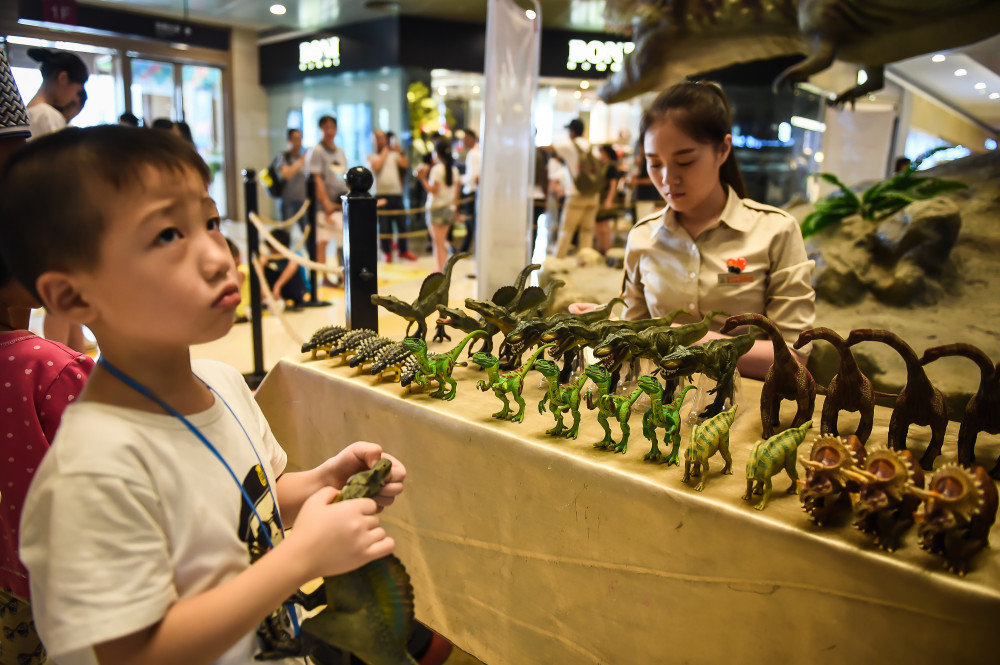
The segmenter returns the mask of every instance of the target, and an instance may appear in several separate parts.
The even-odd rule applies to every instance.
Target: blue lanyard
[[[227,461],[201,431],[183,415],[160,398],[147,388],[114,366],[102,354],[97,361],[114,376],[128,386],[154,402],[174,417],[181,421],[215,456],[220,461],[240,490],[246,504],[257,519],[261,527],[261,532],[265,537],[269,550],[274,548],[267,525],[257,511],[254,503]],[[207,388],[222,401],[242,430],[257,459],[264,477],[265,488],[271,496],[274,507],[274,515],[280,532],[285,535],[276,498],[271,489],[260,457],[244,426],[225,399],[212,387],[198,377]],[[295,636],[299,635],[299,627],[293,603],[286,603]]]

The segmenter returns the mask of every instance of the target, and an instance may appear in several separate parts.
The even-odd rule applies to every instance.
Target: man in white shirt
[[[481,153],[477,136],[471,129],[466,129],[463,139],[463,144],[466,152],[465,159],[465,172],[462,178],[462,199],[472,197],[471,201],[463,204],[463,211],[467,216],[465,223],[467,231],[460,252],[469,252],[473,241],[476,224],[476,199],[481,170]]]
[[[589,192],[579,191],[576,181],[581,169],[581,153],[588,154],[593,150],[590,142],[583,138],[585,129],[582,120],[577,118],[570,121],[566,126],[571,141],[553,146],[566,167],[570,176],[567,180],[566,200],[563,208],[556,251],[558,259],[567,256],[574,234],[579,230],[578,250],[593,246],[596,219],[599,207],[599,191]]]
[[[308,171],[314,179],[317,199],[322,210],[316,210],[316,233],[317,261],[325,263],[327,246],[330,239],[334,238],[339,249],[342,241],[342,227],[341,196],[348,192],[344,178],[347,168],[347,160],[344,151],[333,143],[337,133],[337,120],[331,116],[322,116],[318,124],[323,138],[312,150],[308,160],[309,166]]]

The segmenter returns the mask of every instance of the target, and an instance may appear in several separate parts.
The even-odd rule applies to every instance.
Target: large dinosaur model
[[[700,482],[693,488],[697,491],[703,491],[706,484],[709,471],[709,459],[718,451],[726,462],[720,474],[732,475],[732,460],[729,450],[729,432],[736,415],[738,405],[734,404],[731,408],[693,427],[691,435],[691,442],[685,450],[685,462],[682,482],[688,483],[692,475],[700,475]]]
[[[644,392],[638,387],[627,396],[610,393],[611,381],[611,376],[607,369],[598,363],[588,365],[585,369],[585,373],[597,388],[597,395],[591,392],[586,393],[586,403],[589,410],[598,409],[598,421],[605,433],[604,439],[593,444],[594,448],[611,449],[619,453],[626,453],[630,433],[628,422],[633,405]],[[613,440],[608,422],[609,417],[615,419],[619,423],[621,431],[621,440],[617,443]]]
[[[574,383],[560,385],[558,380],[559,374],[559,368],[553,361],[538,358],[534,363],[534,368],[544,376],[548,384],[547,390],[538,404],[538,410],[540,414],[544,414],[546,400],[549,404],[549,409],[556,421],[556,426],[546,431],[546,434],[575,439],[578,433],[581,417],[579,409],[581,398],[580,394],[583,384],[589,379],[585,373]],[[563,419],[563,414],[569,410],[574,422],[570,427],[566,429]]]
[[[956,343],[926,349],[920,361],[924,365],[945,356],[963,356],[975,362],[981,373],[979,389],[967,404],[959,431],[957,445],[959,463],[970,468],[975,462],[974,449],[978,434],[984,431],[990,434],[1000,434],[1000,362],[995,367],[991,360],[983,351],[972,345],[963,343]],[[992,478],[1000,481],[1000,457],[990,472]]]
[[[942,392],[931,384],[914,350],[896,334],[888,330],[870,329],[855,329],[850,332],[846,340],[849,346],[865,341],[879,342],[888,345],[901,355],[906,365],[907,380],[896,401],[890,418],[888,438],[889,446],[895,450],[906,450],[906,441],[909,427],[914,424],[931,427],[932,438],[920,460],[923,469],[928,470],[932,468],[934,458],[940,454],[948,422],[948,406]]]
[[[827,389],[821,417],[820,433],[839,436],[838,420],[841,411],[860,412],[860,421],[854,433],[862,444],[866,443],[872,431],[874,420],[875,392],[870,381],[861,371],[854,356],[845,340],[831,328],[819,327],[802,332],[793,346],[797,349],[817,339],[823,340],[833,345],[837,352],[840,360],[838,371],[831,381]]]
[[[729,317],[719,331],[725,335],[742,326],[753,325],[763,330],[772,343],[774,360],[765,377],[761,393],[760,408],[762,427],[762,437],[767,438],[773,436],[778,425],[781,402],[786,399],[795,402],[798,408],[790,426],[796,427],[811,419],[814,411],[816,390],[815,382],[806,367],[793,356],[777,326],[768,317],[755,313],[747,313]]]
[[[418,665],[405,648],[414,621],[413,592],[409,577],[400,561],[392,554],[349,573],[325,578],[320,589],[326,608],[302,623],[302,631],[345,652],[355,655],[369,665]],[[372,469],[352,475],[334,501],[375,497],[384,485],[391,469],[391,461],[382,458]]]
[[[473,355],[472,361],[487,371],[487,379],[477,381],[477,387],[483,392],[492,389],[494,393],[503,403],[503,408],[499,412],[492,414],[492,418],[508,419],[514,422],[522,422],[524,417],[525,403],[522,397],[525,376],[532,367],[539,356],[552,345],[543,345],[536,350],[525,364],[518,368],[502,374],[498,372],[499,359],[491,354],[478,352]],[[506,396],[508,392],[519,406],[518,411],[511,416],[510,404]]]
[[[422,284],[417,298],[411,303],[407,303],[393,296],[375,294],[371,296],[372,303],[382,307],[403,318],[409,322],[405,331],[406,336],[410,336],[410,330],[414,323],[418,326],[413,336],[426,340],[427,327],[426,318],[436,311],[438,304],[447,305],[451,278],[454,266],[459,260],[470,257],[471,253],[456,253],[448,259],[442,272],[429,274]]]
[[[716,386],[707,392],[716,395],[715,399],[698,417],[709,418],[719,414],[725,409],[727,400],[732,404],[734,400],[736,367],[738,359],[751,349],[755,341],[756,328],[751,327],[747,333],[730,338],[712,339],[700,345],[681,347],[665,357],[653,360],[658,365],[661,376],[666,380],[693,374],[699,372],[716,381]]]
[[[897,550],[903,534],[915,523],[915,512],[920,503],[920,498],[911,490],[924,488],[924,475],[916,460],[908,450],[896,451],[886,448],[879,448],[869,453],[861,469],[844,471],[847,475],[855,480],[857,487],[854,497],[855,527],[864,533],[873,536],[878,547],[890,552]]]
[[[990,530],[996,519],[998,507],[998,492],[996,483],[991,479],[983,467],[976,466],[969,470],[955,464],[946,464],[933,473],[927,483],[927,489],[910,488],[923,502],[923,510],[916,516],[920,525],[918,529],[918,545],[926,551],[944,557],[948,570],[964,576],[973,556],[988,545]]]
[[[772,488],[771,478],[784,468],[792,482],[786,493],[797,494],[798,476],[796,467],[798,446],[802,443],[812,422],[808,421],[799,427],[789,429],[764,441],[757,441],[752,448],[746,469],[747,487],[742,499],[752,502],[754,493],[761,493],[762,497],[759,503],[753,506],[757,510],[763,510],[771,496]]]
[[[869,81],[842,93],[834,102],[841,104],[882,88],[884,65],[926,53],[950,49],[976,42],[1000,32],[1000,4],[993,0],[806,0],[608,0],[605,16],[611,30],[620,32],[630,24],[635,48],[624,56],[623,65],[598,92],[606,103],[620,102],[647,91],[660,90],[699,73],[721,69],[739,63],[805,53],[805,59],[783,71],[774,85],[804,81],[829,67],[835,58],[865,67]]]
[[[543,317],[550,308],[555,299],[555,292],[566,283],[561,280],[553,280],[547,284],[544,290],[537,287],[528,287],[517,303],[508,306],[500,305],[491,301],[480,301],[469,298],[465,302],[465,307],[481,315],[485,321],[494,325],[506,336],[513,331],[522,319]],[[520,365],[523,348],[519,354],[505,344],[501,344],[500,351],[502,366],[508,369]]]
[[[643,416],[643,434],[651,443],[651,450],[643,457],[644,461],[665,463],[669,466],[679,464],[680,428],[679,410],[687,393],[696,387],[686,385],[678,396],[671,403],[663,404],[663,387],[655,377],[643,374],[637,378],[637,387],[650,396],[651,404]],[[664,428],[663,442],[671,444],[671,450],[666,456],[659,451],[656,428]]]
[[[457,383],[451,376],[461,352],[469,341],[476,337],[488,334],[481,330],[470,333],[456,346],[450,350],[442,353],[427,354],[426,342],[419,338],[404,338],[403,343],[404,347],[411,352],[417,361],[419,368],[413,381],[421,388],[425,387],[429,381],[434,380],[438,382],[438,388],[428,396],[451,401],[456,396]],[[451,389],[446,391],[446,385]]]
[[[441,328],[445,325],[458,329],[467,334],[476,330],[484,330],[488,333],[482,340],[482,345],[478,350],[488,354],[493,352],[493,336],[500,330],[494,325],[487,322],[481,317],[473,317],[462,309],[456,308],[450,308],[443,305],[438,305],[437,309],[439,316],[437,321],[439,328],[437,335],[441,335]],[[475,349],[470,345],[468,352],[470,359]]]
[[[866,454],[865,448],[857,436],[838,437],[830,435],[823,435],[813,443],[808,458],[801,462],[805,469],[804,479],[800,484],[800,496],[803,510],[814,524],[821,526],[840,510],[851,510],[851,497],[857,494],[860,476],[850,474],[861,470]]]
[[[721,311],[709,311],[701,321],[677,326],[670,325],[653,327],[638,331],[627,328],[621,328],[604,337],[594,348],[594,357],[608,368],[616,368],[633,358],[656,358],[668,355],[681,346],[688,346],[702,339],[710,329],[711,320],[716,316],[727,314]]]

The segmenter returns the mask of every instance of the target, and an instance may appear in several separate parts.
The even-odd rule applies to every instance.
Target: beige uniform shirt
[[[812,278],[815,261],[808,259],[797,220],[782,210],[747,199],[741,200],[730,187],[728,200],[718,222],[707,229],[694,241],[678,223],[671,208],[642,219],[630,232],[626,245],[623,297],[626,301],[625,320],[664,316],[677,308],[683,308],[699,319],[710,310],[722,310],[729,314],[762,313],[776,324],[789,344],[794,343],[800,332],[812,327],[815,311]],[[727,259],[746,259],[746,267],[738,277],[727,271]],[[712,329],[717,331],[725,320],[720,316],[712,322]],[[682,318],[681,323],[695,320]]]

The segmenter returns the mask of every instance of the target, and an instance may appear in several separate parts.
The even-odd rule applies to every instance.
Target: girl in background
[[[42,85],[26,107],[33,138],[60,130],[67,125],[66,117],[59,109],[78,102],[89,74],[84,62],[75,54],[63,51],[53,51],[43,48],[30,48],[27,54],[39,64],[42,77]]]
[[[427,201],[427,226],[431,233],[433,242],[433,253],[438,271],[442,271],[448,258],[447,234],[456,219],[457,203],[459,198],[460,176],[452,155],[450,142],[446,139],[440,139],[435,144],[435,150],[433,154],[433,164],[429,171],[419,170],[417,175],[428,194]]]
[[[619,215],[620,211],[617,200],[619,181],[622,175],[618,168],[618,155],[611,143],[600,146],[599,155],[604,171],[604,185],[601,192],[595,230],[596,248],[603,256],[610,249],[612,240],[612,225]]]

